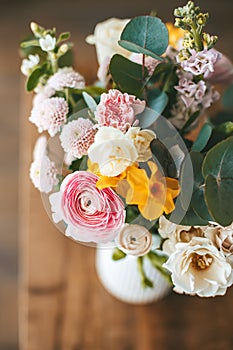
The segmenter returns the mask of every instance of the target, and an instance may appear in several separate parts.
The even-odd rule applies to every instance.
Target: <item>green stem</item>
[[[145,274],[143,267],[143,257],[138,257],[137,259],[137,263],[138,269],[141,279],[142,286],[145,288],[148,287],[152,288],[153,286],[153,285],[152,281],[149,280]]]

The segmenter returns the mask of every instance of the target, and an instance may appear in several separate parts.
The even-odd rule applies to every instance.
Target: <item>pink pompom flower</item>
[[[138,99],[134,96],[123,93],[116,89],[110,89],[107,93],[103,93],[101,96],[100,102],[97,107],[95,113],[95,118],[100,126],[109,126],[114,127],[121,130],[122,132],[126,132],[130,126],[134,124],[136,120],[136,115],[142,113],[145,108],[145,102]]]
[[[50,201],[52,209],[54,222],[56,223],[63,220],[67,225],[65,234],[78,241],[101,243],[109,242],[115,238],[124,223],[125,217],[125,212],[123,202],[111,188],[107,188],[100,190],[96,188],[97,176],[91,173],[84,171],[77,171],[65,177],[61,185],[60,191],[50,195]]]

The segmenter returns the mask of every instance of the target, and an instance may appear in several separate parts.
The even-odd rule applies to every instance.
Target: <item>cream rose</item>
[[[139,127],[132,127],[127,131],[126,136],[131,139],[132,139],[137,150],[138,154],[138,156],[137,161],[142,162],[144,162],[148,160],[152,157],[150,146],[151,141],[156,138],[156,137],[155,133],[151,130],[146,130],[148,129],[141,130],[141,128]]]
[[[94,143],[90,147],[88,151],[88,156],[93,163],[98,163],[100,173],[105,176],[116,176],[122,173],[127,167],[131,165],[137,160],[138,154],[133,142],[131,139],[127,138],[125,134],[118,129],[111,127],[101,127],[96,134]]]
[[[198,226],[188,226],[178,225],[174,223],[171,222],[164,217],[166,216],[161,216],[159,219],[159,227],[158,231],[161,236],[166,239],[163,244],[162,251],[168,255],[170,255],[176,251],[176,244],[179,243],[186,243],[190,242],[193,237],[203,237],[205,236],[204,231],[206,227]]]
[[[227,287],[231,286],[233,282],[233,272],[231,266],[227,261],[223,253],[216,248],[209,239],[201,237],[195,237],[188,243],[178,243],[176,246],[176,250],[169,258],[163,266],[171,272],[171,276],[174,286],[174,290],[179,293],[186,293],[192,295],[197,295],[203,297],[208,297],[225,294]]]
[[[142,256],[148,253],[150,250],[152,246],[153,241],[152,240],[152,235],[145,227],[135,224],[124,224],[123,228],[121,230],[115,240],[116,243],[119,249],[120,249],[125,253],[129,255],[138,256]]]
[[[130,57],[131,53],[119,46],[118,42],[120,39],[121,33],[126,25],[130,21],[128,19],[111,18],[103,22],[97,24],[94,30],[94,34],[90,35],[86,38],[86,42],[93,45],[93,43],[96,47],[97,55],[99,66],[107,56],[111,58],[114,54],[120,54],[126,57]]]

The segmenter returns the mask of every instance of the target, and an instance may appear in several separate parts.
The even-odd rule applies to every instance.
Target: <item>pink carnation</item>
[[[107,93],[103,93],[101,96],[100,102],[97,107],[95,113],[95,117],[100,126],[111,126],[119,129],[125,133],[129,128],[136,120],[135,115],[142,113],[145,108],[145,102],[138,99],[134,96],[126,93],[122,93],[116,89],[112,89]]]
[[[77,171],[65,177],[61,185],[60,191],[50,195],[50,201],[52,208],[54,222],[56,223],[63,220],[67,225],[65,234],[72,237],[73,239],[84,242],[92,242],[101,243],[108,242],[114,239],[123,225],[125,218],[125,212],[123,204],[121,200],[111,188],[106,188],[102,190],[97,189],[96,184],[98,177],[91,173],[84,171]]]
[[[60,97],[54,97],[43,100],[40,104],[36,104],[33,108],[30,115],[29,120],[37,126],[39,132],[47,131],[52,137],[59,131],[66,121],[66,119],[69,109],[68,104],[64,98]]]
[[[188,59],[181,62],[180,63],[182,67],[185,71],[191,72],[192,74],[197,75],[204,74],[202,75],[206,78],[211,72],[214,72],[214,65],[219,57],[219,53],[215,50],[212,49],[208,50],[206,49],[202,51],[197,52],[193,49],[190,50],[191,55]]]

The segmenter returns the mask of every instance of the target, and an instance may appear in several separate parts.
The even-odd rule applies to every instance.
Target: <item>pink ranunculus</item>
[[[56,223],[63,220],[67,225],[65,234],[76,240],[84,242],[89,242],[102,243],[109,242],[115,238],[122,226],[125,220],[125,212],[123,204],[121,200],[111,188],[107,188],[100,190],[96,188],[97,176],[91,173],[84,171],[77,171],[65,177],[61,185],[60,191],[50,195],[50,201],[52,209],[54,222]]]
[[[212,50],[218,53],[218,57],[215,63],[214,64],[214,71],[209,73],[206,78],[207,81],[213,84],[221,84],[221,83],[225,84],[229,84],[233,83],[233,63],[224,55],[220,53],[217,50],[213,49]]]
[[[132,124],[133,125],[136,121],[136,115],[142,113],[145,108],[145,102],[138,99],[134,96],[123,93],[116,89],[110,89],[107,93],[103,93],[101,96],[100,102],[97,107],[95,113],[95,118],[100,126],[109,126],[114,127],[121,130],[122,132],[126,132]]]

